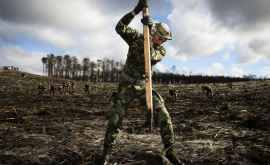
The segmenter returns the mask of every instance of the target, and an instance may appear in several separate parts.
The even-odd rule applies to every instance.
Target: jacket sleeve
[[[151,47],[151,62],[152,64],[156,64],[157,62],[161,61],[164,56],[166,55],[166,51],[164,47],[162,46],[157,47],[159,48],[155,48]]]
[[[130,13],[128,13],[124,16],[123,16],[117,24],[115,29],[116,31],[127,43],[129,45],[135,40],[139,38],[141,34],[136,30],[128,26],[131,21],[132,21],[134,17],[135,16]]]

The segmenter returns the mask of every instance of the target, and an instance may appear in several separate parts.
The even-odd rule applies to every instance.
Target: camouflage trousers
[[[117,137],[119,131],[119,127],[121,126],[123,118],[128,108],[130,102],[131,102],[135,99],[141,100],[139,102],[145,106],[145,90],[142,86],[130,85],[126,85],[120,84],[119,87],[118,92],[112,99],[112,108],[108,116],[108,121],[105,135],[104,144],[103,154],[104,156],[111,153],[112,146]],[[171,118],[165,106],[164,101],[160,95],[155,91],[153,91],[153,106],[154,116],[158,116],[158,124],[160,128],[160,132],[165,151],[172,150],[174,142],[174,135],[172,123]]]

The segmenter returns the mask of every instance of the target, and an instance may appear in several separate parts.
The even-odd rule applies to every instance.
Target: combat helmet
[[[157,23],[154,23],[151,29],[151,32],[152,34],[162,36],[160,37],[164,38],[168,40],[171,40],[172,39],[172,35],[169,27],[166,23],[159,22],[155,22]]]

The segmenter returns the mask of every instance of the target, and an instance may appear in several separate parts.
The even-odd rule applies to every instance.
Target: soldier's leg
[[[103,155],[105,155],[110,154],[112,147],[112,145],[115,140],[116,139],[119,132],[119,127],[120,127],[122,123],[123,117],[127,108],[126,108],[127,106],[125,104],[125,100],[122,99],[124,98],[115,98],[114,97],[113,102],[112,110],[108,116],[108,120],[107,127],[105,135],[104,144]]]
[[[112,109],[109,115],[108,116],[108,120],[107,127],[104,140],[103,157],[103,158],[105,162],[111,152],[113,145],[113,144],[115,141],[119,132],[119,127],[120,127],[122,123],[123,117],[127,109],[128,105],[132,98],[129,96],[132,96],[132,94],[130,90],[126,88],[122,88],[112,99]]]
[[[158,115],[160,130],[160,132],[162,140],[164,146],[165,156],[170,160],[172,164],[177,165],[181,165],[183,164],[177,157],[174,150],[174,143],[175,143],[173,127],[171,118],[168,112],[163,99],[157,92],[153,91],[153,103],[154,111],[155,111],[160,115]]]
[[[163,99],[157,92],[153,91],[153,107],[155,112],[158,113],[158,120],[160,128],[160,132],[165,149],[171,148],[174,143],[174,135],[172,123],[171,118],[165,106],[164,100]]]

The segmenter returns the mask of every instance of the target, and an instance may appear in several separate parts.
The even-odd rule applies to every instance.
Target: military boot
[[[102,155],[96,154],[93,161],[93,164],[89,164],[92,165],[109,165],[109,157],[107,154],[106,156]]]
[[[185,163],[184,163],[180,160],[178,159],[174,150],[170,149],[169,149],[166,153],[165,155],[168,160],[174,165],[185,165]]]
[[[100,165],[109,165],[109,161],[110,157],[109,154],[107,155],[103,155],[101,160]]]

